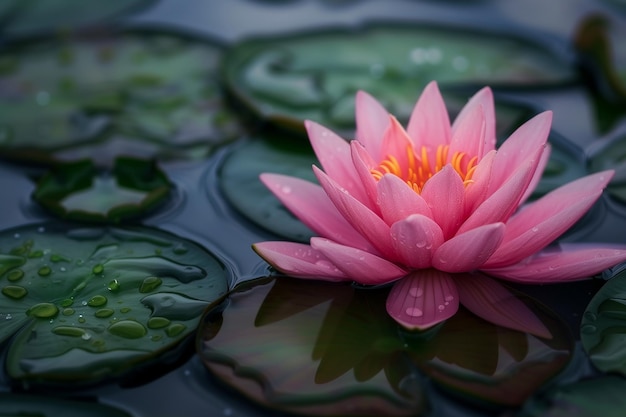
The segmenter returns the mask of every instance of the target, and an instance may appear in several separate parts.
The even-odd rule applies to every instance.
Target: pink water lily
[[[323,169],[312,167],[320,185],[293,177],[266,173],[260,178],[286,207],[315,233],[309,245],[292,242],[261,242],[253,246],[257,253],[278,270],[292,277],[355,282],[368,285],[395,282],[387,301],[387,312],[398,322],[409,329],[426,329],[454,315],[460,303],[476,314],[497,324],[547,337],[547,330],[521,302],[516,303],[505,286],[477,271],[505,280],[526,283],[553,283],[587,278],[626,259],[626,250],[622,247],[575,245],[546,248],[585,214],[598,198],[613,175],[612,170],[593,174],[564,185],[532,203],[524,204],[540,179],[550,153],[548,141],[552,112],[541,113],[522,125],[496,151],[495,112],[492,91],[487,87],[472,97],[451,126],[445,105],[436,83],[432,82],[425,88],[412,113],[406,129],[367,93],[359,92],[356,98],[356,139],[348,142],[312,120],[305,123],[312,146]]]

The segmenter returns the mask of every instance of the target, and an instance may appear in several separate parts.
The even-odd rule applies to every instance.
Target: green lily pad
[[[581,341],[585,350],[589,355],[594,365],[603,372],[614,372],[626,375],[626,272],[622,271],[609,280],[595,295],[587,307],[582,320],[580,329]]]
[[[194,332],[204,308],[227,291],[227,275],[222,264],[202,247],[162,231],[142,227],[130,228],[78,227],[55,223],[21,227],[0,233],[0,315],[3,325],[0,329],[0,342],[9,343],[6,367],[9,377],[31,383],[90,382],[131,373],[134,367],[151,363]]]
[[[626,130],[622,129],[612,137],[602,141],[595,142],[589,147],[588,151],[589,155],[588,159],[590,171],[597,172],[609,169],[613,169],[616,173],[607,187],[607,191],[614,197],[622,202],[626,202]]]
[[[371,25],[359,31],[328,30],[281,37],[249,40],[236,45],[226,53],[223,66],[223,74],[230,92],[254,113],[281,126],[301,131],[303,119],[311,119],[336,130],[350,130],[354,128],[354,95],[357,90],[364,90],[377,97],[388,110],[402,121],[408,118],[419,93],[430,80],[437,80],[443,89],[462,86],[493,86],[532,87],[560,84],[576,79],[575,69],[567,61],[541,44],[531,40],[502,33],[462,30],[448,27],[395,25]]]
[[[41,178],[33,194],[33,198],[44,207],[62,218],[81,221],[116,223],[126,219],[141,216],[163,203],[169,196],[172,187],[165,173],[160,170],[154,161],[127,157],[117,157],[112,172],[99,172],[91,160],[82,160],[75,162],[59,164]]]
[[[166,33],[145,31],[140,32],[122,32],[99,37],[49,38],[7,45],[0,54],[0,152],[6,157],[47,162],[54,157],[75,160],[97,150],[99,155],[109,154],[113,157],[127,151],[119,142],[132,144],[132,155],[168,159],[204,156],[214,147],[235,137],[241,126],[225,105],[217,78],[216,69],[222,53],[220,45],[207,41]]]
[[[0,21],[2,21],[2,33],[16,36],[24,35],[42,31],[75,29],[106,20],[128,11],[149,5],[154,0],[119,0],[112,2],[97,2],[92,4],[79,0],[57,0],[53,1],[39,0],[4,0],[0,5]]]
[[[534,308],[555,337],[547,341],[524,333],[507,330],[483,321],[463,309],[442,325],[425,333],[406,331],[387,315],[385,305],[389,288],[358,289],[348,285],[281,277],[242,284],[231,293],[227,302],[213,305],[206,313],[198,342],[198,350],[205,365],[214,375],[246,396],[267,407],[308,415],[420,415],[427,409],[426,380],[418,369],[425,370],[437,383],[492,404],[519,404],[547,380],[561,370],[569,358],[573,342],[561,324],[549,314]]]
[[[527,404],[519,415],[521,417],[544,417],[548,416],[589,417],[601,416],[606,417],[622,417],[626,406],[626,399],[624,395],[626,388],[626,380],[617,376],[609,375],[594,379],[581,381],[553,389],[538,399],[534,400]]]
[[[42,396],[25,395],[13,393],[4,393],[0,395],[0,408],[3,416],[22,416],[55,417],[59,416],[70,417],[131,417],[131,415],[119,409],[106,405],[93,402],[65,400],[61,399]]]

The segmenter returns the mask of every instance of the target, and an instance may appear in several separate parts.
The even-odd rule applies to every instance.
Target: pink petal
[[[463,233],[485,224],[507,221],[509,217],[517,208],[520,200],[533,176],[536,160],[530,159],[516,169],[510,179],[484,201],[467,219],[459,228],[458,233]],[[495,173],[492,170],[492,177]]]
[[[489,194],[491,194],[501,187],[518,167],[531,157],[534,158],[538,150],[544,149],[548,136],[552,120],[552,112],[548,111],[536,116],[519,127],[499,148],[494,161],[492,177]]]
[[[372,169],[377,167],[378,163],[374,161],[365,148],[357,141],[351,141],[352,160],[355,169],[361,182],[361,184],[365,192],[368,197],[368,201],[361,201],[364,203],[373,211],[379,214],[380,212],[377,202],[377,182],[371,172]]]
[[[426,86],[416,104],[413,110],[408,124],[407,131],[417,149],[424,145],[429,152],[430,160],[434,160],[434,153],[439,145],[446,145],[450,144],[451,128],[448,113],[445,104],[438,87],[437,83],[433,81]]]
[[[356,127],[357,125],[356,136],[357,140],[366,148],[369,153],[375,160],[379,161],[385,156],[381,154],[382,140],[383,136],[389,124],[389,114],[383,106],[375,99],[364,91],[358,91],[356,95],[355,111],[356,113]]]
[[[347,246],[341,245],[330,240],[315,237],[311,239],[311,247],[323,254],[347,276],[360,284],[373,285],[381,284],[389,282],[406,275],[407,271],[400,267],[384,259],[361,250]]]
[[[413,214],[420,214],[432,218],[432,212],[428,205],[421,195],[417,193],[401,179],[395,175],[387,174],[377,183],[377,199],[384,221],[390,225],[396,222],[404,219]]]
[[[507,224],[503,241],[499,248],[485,264],[484,268],[495,268],[510,265],[518,262],[547,246],[568,229],[586,213],[600,196],[603,189],[613,176],[613,171],[606,171],[584,177],[560,187],[533,203],[526,206],[509,220]]]
[[[446,165],[437,173],[426,182],[421,193],[422,197],[426,201],[432,212],[432,216],[442,229],[444,238],[446,239],[454,235],[464,218],[465,211],[465,204],[464,200],[465,188],[461,179],[457,172],[453,169],[451,165]]]
[[[465,213],[473,213],[479,205],[483,203],[487,196],[491,176],[493,160],[496,154],[496,150],[492,150],[483,157],[479,162],[472,177],[472,182],[467,185],[465,193]]]
[[[431,269],[415,271],[395,283],[387,299],[386,306],[388,314],[400,324],[409,329],[425,330],[453,316],[458,311],[458,293],[453,279],[449,274]]]
[[[476,315],[496,325],[532,334],[547,339],[553,338],[550,331],[529,307],[506,288],[495,280],[479,274],[463,274],[454,277],[458,290],[461,304]]]
[[[411,267],[421,269],[431,267],[433,254],[444,241],[443,235],[439,226],[431,219],[425,216],[418,214],[413,214],[406,218],[395,223],[391,227],[391,231],[392,241],[395,249],[403,263]]]
[[[320,186],[299,178],[276,174],[265,173],[260,175],[261,180],[287,208],[291,212],[317,235],[367,251],[373,251],[371,244],[360,235],[340,214]]]
[[[467,154],[470,159],[475,156],[482,157],[485,146],[486,123],[483,109],[481,105],[476,105],[468,108],[467,106],[456,120],[452,131],[452,135],[449,152],[449,155],[454,155],[455,152],[462,152]]]
[[[457,235],[451,239],[443,243],[436,251],[433,258],[433,267],[446,272],[466,272],[471,271],[481,266],[495,251],[500,244],[504,233],[505,225],[502,223],[495,223],[481,226],[464,233]]]
[[[314,166],[314,172],[324,190],[337,209],[353,228],[366,239],[378,250],[379,254],[393,262],[398,260],[392,247],[389,227],[384,221],[368,208],[344,190],[323,172]]]
[[[493,94],[489,87],[485,87],[476,93],[463,108],[455,120],[452,126],[452,138],[459,131],[463,131],[468,123],[468,119],[470,119],[469,124],[474,116],[475,108],[480,107],[484,118],[485,127],[484,142],[480,148],[480,152],[476,154],[481,158],[489,152],[495,149],[496,141],[496,121]]]
[[[320,252],[305,244],[289,242],[268,242],[257,243],[252,246],[253,250],[267,262],[275,268],[287,275],[300,278],[327,280],[328,281],[347,281],[352,280],[347,276]]]
[[[539,183],[542,177],[549,160],[551,152],[551,148],[550,144],[546,144],[544,150],[541,155],[539,162],[532,178],[527,189],[521,199],[519,205],[524,204],[534,191]]]
[[[561,246],[562,251],[550,250],[543,251],[516,264],[502,268],[484,269],[488,274],[513,282],[530,283],[539,283],[565,282],[586,279],[622,262],[626,261],[626,247],[617,245],[600,247],[592,247],[588,244],[568,244]]]
[[[398,162],[403,174],[408,176],[409,165],[407,152],[413,152],[411,141],[407,133],[395,117],[390,116],[390,122],[388,128],[385,132],[383,139],[382,150],[382,159],[378,162],[381,162],[389,156],[394,156]]]
[[[353,167],[350,146],[348,142],[325,127],[314,122],[307,120],[305,124],[311,144],[320,163],[326,174],[348,191],[362,202],[366,196],[364,191],[360,185],[360,181]]]

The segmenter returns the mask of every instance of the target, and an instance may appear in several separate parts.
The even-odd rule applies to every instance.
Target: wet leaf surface
[[[2,393],[0,396],[0,409],[3,416],[26,416],[49,417],[63,416],[66,417],[130,417],[130,414],[110,406],[93,402],[85,401],[73,401],[41,396],[24,395],[13,393]]]
[[[622,202],[626,202],[626,128],[615,132],[613,137],[594,143],[589,150],[589,170],[595,172],[610,169],[615,170],[615,174],[606,190],[613,196]]]
[[[98,170],[90,159],[56,165],[41,178],[33,194],[33,198],[44,207],[64,219],[81,221],[115,223],[131,218],[140,217],[161,204],[170,196],[172,186],[165,173],[160,170],[154,161],[127,157],[117,157],[111,172]]]
[[[4,156],[28,160],[49,161],[53,156],[76,160],[93,152],[88,146],[97,146],[100,159],[111,159],[122,151],[138,156],[171,159],[205,156],[215,146],[231,139],[238,133],[240,126],[223,102],[217,79],[216,68],[221,56],[221,48],[218,44],[172,34],[145,31],[109,33],[98,37],[50,38],[13,44],[0,53],[0,150]],[[107,143],[121,140],[126,146],[121,149]]]
[[[206,305],[227,291],[227,275],[221,263],[209,253],[194,243],[157,230],[142,227],[128,228],[73,227],[56,224],[43,224],[4,231],[0,237],[0,317],[4,325],[0,328],[0,341],[10,341],[6,365],[10,378],[37,383],[74,382],[93,382],[131,372],[134,366],[144,364],[176,346],[194,330]]]
[[[582,320],[580,330],[581,341],[593,364],[603,372],[614,372],[626,375],[626,272],[622,271],[610,279],[596,294],[587,307]]]
[[[197,346],[205,365],[221,380],[255,401],[268,407],[311,415],[423,415],[428,409],[425,393],[428,387],[422,371],[453,392],[497,404],[519,404],[546,381],[560,371],[569,359],[573,342],[562,324],[553,315],[530,304],[554,337],[549,340],[502,328],[484,321],[463,310],[442,325],[424,333],[409,332],[398,326],[386,313],[385,302],[389,289],[358,289],[351,286],[283,277],[244,284],[235,289],[226,302],[215,306],[205,316]]]
[[[553,85],[573,80],[575,75],[568,62],[538,43],[506,34],[460,30],[455,28],[400,25],[391,26],[377,25],[358,31],[319,31],[312,33],[264,39],[256,39],[238,44],[226,54],[223,72],[229,89],[241,102],[255,113],[280,125],[302,131],[301,120],[310,119],[337,130],[352,130],[354,121],[354,94],[359,89],[367,91],[381,101],[389,111],[401,120],[408,119],[417,94],[430,80],[437,80],[444,90],[452,86],[479,86],[488,85],[530,86]]]

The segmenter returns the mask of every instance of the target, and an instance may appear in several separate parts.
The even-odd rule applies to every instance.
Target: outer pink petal
[[[551,148],[550,144],[546,144],[546,146],[543,151],[533,177],[530,182],[529,185],[521,199],[519,205],[524,204],[534,191],[539,183],[543,175],[545,169],[549,161],[550,156],[551,152]]]
[[[375,99],[364,91],[358,91],[356,95],[355,109],[357,130],[356,131],[356,138],[367,150],[373,158],[379,161],[385,156],[381,154],[382,140],[383,136],[389,124],[389,114],[383,106]]]
[[[350,281],[351,279],[338,268],[327,258],[320,252],[305,244],[289,242],[267,242],[256,243],[252,246],[255,252],[271,265],[280,271],[288,275],[299,278],[318,279],[330,281]]]
[[[493,94],[489,87],[485,87],[476,93],[467,103],[456,118],[452,126],[452,133],[453,139],[458,130],[464,130],[468,119],[472,119],[476,107],[481,107],[484,118],[485,126],[484,143],[481,147],[481,152],[477,154],[480,158],[489,152],[495,149],[496,141],[496,121]]]
[[[474,270],[480,267],[495,251],[500,244],[504,233],[505,225],[502,223],[495,223],[478,227],[462,234],[457,235],[453,238],[443,243],[436,251],[433,258],[433,267],[446,272],[466,272]]]
[[[479,274],[463,274],[454,277],[458,290],[461,304],[478,316],[496,325],[528,333],[547,339],[553,338],[550,331],[525,303],[518,298],[505,287],[495,280]]]
[[[475,156],[482,157],[485,146],[486,123],[483,109],[481,105],[476,105],[463,109],[467,111],[460,114],[461,117],[456,119],[452,132],[452,136],[449,151],[449,155],[454,155],[455,152],[465,152],[470,159]]]
[[[377,202],[377,183],[371,172],[372,169],[377,167],[378,163],[374,161],[365,148],[357,141],[351,141],[351,146],[352,162],[361,182],[361,184],[368,198],[368,200],[364,202],[370,209],[378,214],[380,211]]]
[[[312,121],[306,120],[305,125],[309,136],[310,142],[320,163],[326,174],[348,191],[360,201],[364,201],[366,195],[360,184],[360,181],[357,174],[353,168],[350,146],[348,142],[327,128]]]
[[[383,219],[389,225],[404,219],[413,214],[420,214],[432,218],[432,212],[428,205],[421,195],[417,193],[400,178],[391,174],[386,174],[377,184],[377,199]]]
[[[542,150],[545,146],[550,129],[552,118],[552,112],[548,111],[536,116],[519,127],[500,147],[494,160],[492,179],[489,194],[495,192],[505,182],[516,169],[528,159],[535,156],[538,150]]]
[[[438,87],[437,83],[433,81],[428,84],[423,91],[411,114],[407,129],[407,131],[412,140],[413,144],[419,149],[421,146],[425,146],[429,152],[429,160],[434,160],[434,153],[439,145],[447,145],[450,143],[451,129],[448,112]]]
[[[439,226],[431,219],[425,216],[418,214],[413,214],[407,218],[394,223],[391,227],[391,231],[392,241],[395,249],[403,263],[414,268],[422,269],[431,267],[433,254],[437,250],[444,240],[442,232]]]
[[[317,238],[311,238],[311,247],[323,254],[347,276],[359,283],[369,285],[383,284],[389,282],[406,275],[408,271],[386,260],[379,257],[358,249],[338,244],[327,239]]]
[[[407,133],[395,117],[390,116],[390,122],[388,128],[385,132],[383,139],[382,152],[382,157],[379,162],[387,158],[388,155],[393,155],[397,160],[405,175],[408,175],[409,164],[408,163],[408,151],[413,152],[413,147],[410,139]]]
[[[534,284],[573,281],[586,279],[622,262],[626,261],[626,246],[616,246],[592,247],[588,244],[568,244],[561,246],[562,251],[546,250],[511,266],[484,270],[489,274],[509,281]]]
[[[400,324],[409,329],[425,330],[453,316],[458,311],[458,293],[453,279],[449,274],[432,269],[414,271],[414,272],[397,282],[393,287],[387,299],[386,306],[388,314]]]
[[[485,263],[484,267],[491,268],[505,266],[516,263],[549,245],[584,215],[601,195],[603,189],[613,176],[613,171],[605,171],[576,180],[556,189],[539,200],[525,207],[510,219],[506,226],[503,242],[491,258]]]
[[[446,165],[437,173],[426,182],[421,194],[424,199],[432,211],[433,219],[438,223],[442,230],[445,240],[452,236],[458,229],[464,219],[465,211],[465,204],[464,200],[465,188],[461,179],[457,172],[453,169],[451,165]]]
[[[520,200],[532,178],[537,161],[530,159],[521,165],[506,183],[501,186],[497,191],[489,196],[467,219],[459,228],[458,233],[463,233],[485,224],[507,221],[509,217],[517,208]]]
[[[496,150],[493,150],[488,153],[480,160],[472,177],[472,182],[466,187],[465,196],[465,213],[472,213],[487,198],[492,169],[493,160],[496,154]]]
[[[393,262],[398,260],[392,247],[389,227],[384,221],[368,208],[345,191],[322,171],[314,167],[314,172],[326,193],[337,209],[353,228],[366,239],[378,250],[379,254]]]
[[[367,251],[373,251],[371,244],[360,235],[340,214],[320,186],[299,178],[276,174],[263,173],[260,177],[262,181],[286,207],[290,211],[317,235]]]

